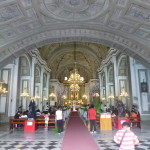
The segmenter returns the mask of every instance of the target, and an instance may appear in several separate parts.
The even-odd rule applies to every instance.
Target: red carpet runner
[[[77,112],[72,112],[66,129],[62,144],[61,149],[62,150],[100,150],[98,146],[92,137],[82,121],[79,117]]]

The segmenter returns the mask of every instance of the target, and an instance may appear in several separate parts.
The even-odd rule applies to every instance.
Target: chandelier
[[[57,97],[56,96],[53,92],[48,96],[53,98]]]
[[[36,100],[39,100],[41,97],[37,95],[33,98]]]
[[[93,96],[95,97],[99,97],[99,93],[94,93]]]
[[[67,97],[68,96],[64,95],[63,94],[62,99],[66,99]]]
[[[29,97],[29,94],[25,92],[23,92],[22,94],[21,92],[21,97]]]
[[[120,96],[123,97],[128,97],[128,93],[124,91],[122,92],[121,92]]]
[[[49,100],[45,97],[42,99],[45,101]]]
[[[87,99],[87,95],[84,94],[82,97],[83,99]]]
[[[126,92],[124,86],[121,91],[120,97],[128,97],[128,93]]]
[[[80,89],[79,85],[75,83],[74,83],[70,85],[70,88],[72,92],[78,92]]]
[[[110,100],[113,99],[114,99],[114,95],[112,93],[112,91],[108,97]]]
[[[76,62],[77,64],[76,59],[76,44],[74,44],[74,68],[71,74],[70,74],[69,78],[65,77],[65,82],[69,84],[70,84],[70,88],[72,92],[78,92],[80,88],[79,84],[85,83],[84,82],[84,78],[79,75],[81,74],[79,74],[77,69],[76,68]]]
[[[5,94],[9,91],[6,91],[6,88],[3,88],[3,83],[4,82],[0,81],[0,94]]]
[[[68,80],[67,81],[68,83],[73,84],[80,84],[84,82],[84,78],[82,77],[81,77],[76,68],[76,65],[75,68],[73,71],[73,74],[72,72]]]
[[[23,94],[22,92],[20,96],[25,98],[30,96],[29,95],[27,92],[27,88],[26,90],[25,88]]]

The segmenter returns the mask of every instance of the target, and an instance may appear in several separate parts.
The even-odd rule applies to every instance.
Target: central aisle
[[[62,144],[61,149],[62,150],[100,150],[98,146],[89,132],[82,121],[79,117],[78,113],[76,112],[72,112],[66,129]]]

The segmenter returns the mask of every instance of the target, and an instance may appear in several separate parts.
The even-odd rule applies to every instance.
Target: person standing
[[[61,134],[59,133],[63,132],[63,115],[61,107],[59,106],[55,114],[56,124],[57,122],[58,133]]]
[[[36,104],[34,100],[35,99],[31,99],[29,106],[29,112],[28,116],[29,120],[34,120],[36,116],[35,107],[36,109]]]
[[[45,124],[45,128],[48,128],[49,116],[50,115],[46,114],[44,116]]]
[[[94,109],[94,105],[91,105],[90,109],[88,111],[88,117],[90,121],[90,133],[96,133],[96,110]],[[93,130],[94,127],[94,132]]]
[[[130,123],[128,122],[123,122],[122,126],[122,130],[118,130],[114,137],[114,142],[120,145],[119,150],[135,150],[135,146],[133,145],[137,145],[139,142],[138,138],[137,137],[130,129]]]

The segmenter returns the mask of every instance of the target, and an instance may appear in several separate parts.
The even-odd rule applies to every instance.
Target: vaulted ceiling
[[[63,57],[70,58],[72,54],[69,52],[71,43],[68,43],[68,48],[65,48],[66,42],[78,41],[77,45],[78,49],[77,56],[86,60],[83,64],[80,63],[81,68],[87,65],[98,53],[90,50],[91,46],[86,47],[90,42],[104,45],[115,48],[137,59],[142,63],[150,65],[150,16],[150,0],[0,0],[0,67],[1,67],[22,54],[31,50],[44,46],[42,51],[46,53],[46,47],[55,47],[54,43],[56,43],[56,47],[61,47],[62,49],[68,49],[66,57],[63,53],[59,53],[59,48],[48,53],[53,58],[49,58],[44,54],[41,55],[47,60],[50,66],[53,67],[53,62],[58,62],[59,64],[55,69],[53,77],[57,71],[58,67],[62,66]],[[88,51],[79,50],[79,45],[82,45],[83,49],[87,49]],[[63,65],[69,67],[69,60]],[[91,63],[94,64],[98,60],[96,60]],[[99,54],[97,58],[101,58]],[[57,59],[56,56],[60,56]]]
[[[98,78],[98,75],[97,70],[101,63],[101,62],[106,56],[109,48],[105,46],[98,44],[94,44],[86,42],[65,42],[63,43],[57,43],[44,46],[41,48],[39,48],[41,56],[47,63],[49,67],[52,71],[52,78],[59,79],[61,83],[62,82],[63,82],[65,76],[69,76],[71,70],[72,71],[73,70],[75,66],[75,61],[76,63],[76,67],[78,70],[80,75],[84,77],[86,82],[90,81],[88,80]]]

